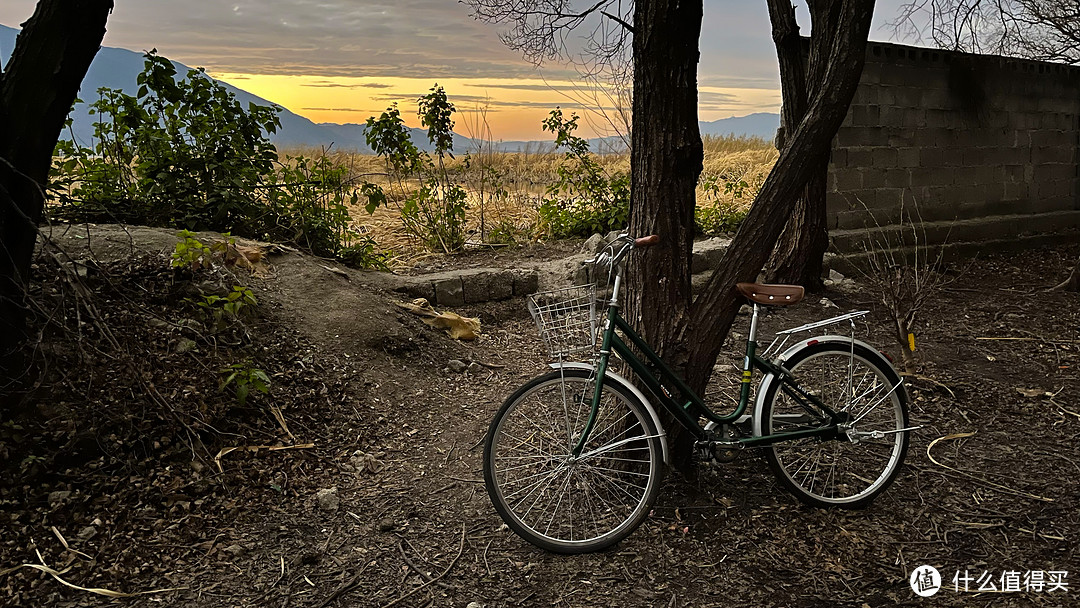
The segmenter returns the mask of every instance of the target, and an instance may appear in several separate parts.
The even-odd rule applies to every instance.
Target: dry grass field
[[[516,152],[501,152],[482,145],[478,151],[460,152],[447,159],[446,168],[453,178],[465,187],[470,196],[466,217],[469,244],[492,243],[492,229],[503,240],[509,235],[519,240],[533,240],[543,237],[537,229],[537,208],[551,186],[559,180],[559,169],[568,162],[563,153],[548,145]],[[748,207],[779,155],[772,143],[759,138],[736,136],[704,136],[704,171],[698,191],[698,206],[707,207],[722,203],[737,210]],[[399,207],[392,203],[370,215],[360,205],[350,208],[355,228],[373,236],[380,247],[393,253],[392,265],[409,266],[430,255],[402,226]],[[289,148],[281,150],[281,156],[329,156],[335,164],[348,167],[350,179],[358,184],[368,181],[386,187],[389,181],[387,167],[383,159],[373,155],[343,151],[306,148]],[[595,162],[609,175],[630,172],[629,154],[594,155]]]

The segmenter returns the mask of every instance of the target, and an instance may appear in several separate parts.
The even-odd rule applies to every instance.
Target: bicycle
[[[631,251],[658,243],[658,235],[635,239],[623,234],[590,262],[608,266],[615,277],[602,326],[596,312],[595,284],[530,295],[529,308],[554,359],[553,371],[530,380],[511,395],[496,413],[485,439],[483,465],[486,489],[499,515],[516,534],[540,548],[556,553],[582,553],[603,550],[628,537],[646,518],[657,495],[664,465],[669,462],[667,437],[654,405],[656,401],[694,437],[695,458],[727,463],[745,448],[762,447],[769,465],[781,484],[803,503],[820,507],[865,508],[895,480],[908,447],[910,432],[922,427],[908,427],[907,396],[901,377],[886,357],[854,336],[855,320],[869,311],[858,311],[778,332],[769,347],[758,355],[756,339],[760,305],[792,305],[803,298],[803,287],[741,283],[736,288],[753,304],[737,407],[727,415],[716,414],[660,358],[620,315],[618,302],[624,260]],[[781,351],[793,335],[845,322],[851,321],[852,336],[826,335],[800,340]],[[611,353],[617,354],[643,383],[652,399],[625,377],[608,369]],[[602,346],[591,363],[568,361],[569,356],[594,350],[598,335]],[[754,369],[763,373],[751,415],[747,415]]]

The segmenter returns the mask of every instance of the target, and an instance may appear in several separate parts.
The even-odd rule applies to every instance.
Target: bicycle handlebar
[[[626,255],[633,249],[650,247],[660,242],[660,236],[655,234],[635,239],[624,233],[607,246],[610,251],[601,251],[591,260],[585,263],[596,265],[608,265],[613,267],[621,262]],[[617,244],[621,242],[621,247],[616,248]]]

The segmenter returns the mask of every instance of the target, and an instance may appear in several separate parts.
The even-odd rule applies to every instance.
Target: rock
[[[834,283],[842,281],[845,279],[845,276],[834,269],[830,269],[828,279],[834,282]]]
[[[148,315],[144,317],[147,326],[153,328],[163,330],[167,330],[172,327],[170,323],[162,319]]]
[[[455,373],[461,373],[465,372],[468,367],[466,363],[460,360],[454,359],[447,362],[447,368],[451,371]]]
[[[97,528],[91,525],[85,527],[78,533],[78,537],[83,540],[89,540],[97,534]]]
[[[67,501],[71,495],[72,491],[54,491],[49,493],[48,497],[48,501],[50,506],[56,506],[56,505]]]
[[[692,273],[700,273],[713,270],[718,267],[732,239],[721,237],[713,237],[713,238],[702,240],[694,243],[691,265]]]
[[[753,310],[752,306],[748,304],[743,304],[739,309],[737,315],[748,315],[752,314]]]
[[[335,511],[339,508],[340,502],[336,488],[331,488],[327,489],[321,489],[316,494],[316,501],[319,508],[325,511]]]
[[[187,338],[181,338],[176,344],[173,349],[175,353],[180,354],[191,352],[197,348],[197,344],[194,340]]]
[[[539,276],[537,270],[530,270],[516,269],[512,271],[513,277],[513,295],[518,296],[524,296],[534,293],[538,290]]]
[[[463,283],[459,275],[453,277],[440,280],[434,283],[436,299],[435,304],[442,307],[447,306],[461,306],[465,303]]]
[[[484,608],[484,605],[478,602],[473,601],[468,604],[467,604],[466,608]]]
[[[475,362],[471,362],[466,369],[466,372],[472,375],[476,375],[486,370],[481,364]]]
[[[838,308],[838,306],[828,298],[822,298],[819,303],[826,308]]]
[[[224,552],[234,557],[239,557],[243,555],[246,551],[244,547],[238,544],[234,544],[225,548]]]
[[[377,527],[378,531],[383,532],[390,532],[395,528],[395,524],[393,520],[389,518],[383,518],[378,522]]]
[[[581,264],[574,269],[570,274],[569,278],[572,285],[586,285],[590,283],[590,265],[586,264]]]
[[[603,236],[599,234],[594,234],[588,238],[582,246],[581,253],[590,254],[595,254],[604,248],[607,242]]]
[[[605,239],[606,243],[611,243],[617,239],[622,233],[621,231],[617,230],[612,230],[606,235]]]
[[[507,270],[487,269],[461,271],[460,275],[463,285],[464,300],[468,303],[476,303],[490,301],[504,300],[512,297],[514,278],[513,273]]]

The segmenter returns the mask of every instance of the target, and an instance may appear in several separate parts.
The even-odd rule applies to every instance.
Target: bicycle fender
[[[628,379],[608,370],[605,376],[629,391],[642,402],[658,433],[662,448],[662,455],[664,464],[670,464],[668,450],[668,445],[665,430],[654,407],[648,398],[635,386]],[[548,364],[551,368],[556,369],[565,368],[595,371],[595,365],[579,362],[566,362],[560,363],[556,362]]]
[[[782,364],[788,360],[796,353],[814,344],[823,343],[841,343],[845,345],[850,345],[853,339],[849,336],[831,335],[803,339],[790,347],[777,358],[778,362]],[[765,396],[770,388],[772,383],[775,379],[774,375],[768,374],[762,380],[757,389],[753,414],[753,436],[762,436],[762,412]],[[855,338],[853,342],[875,353],[880,352],[878,348]],[[882,356],[883,361],[896,373],[898,377],[902,377],[895,369],[886,357]],[[900,391],[905,388],[901,384]]]

